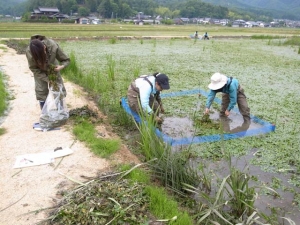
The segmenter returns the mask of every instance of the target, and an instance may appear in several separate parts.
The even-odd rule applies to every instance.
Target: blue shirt
[[[149,102],[150,96],[156,94],[157,91],[155,87],[155,77],[151,75],[149,76],[145,75],[145,76],[140,77],[135,80],[136,87],[140,89],[139,90],[140,102],[142,107],[147,113],[151,114],[152,112],[152,110],[150,106],[149,107]],[[153,89],[147,80],[144,78],[147,77],[147,78],[153,86]]]
[[[238,80],[234,78],[232,78],[232,82],[230,78],[228,78],[227,81],[226,85],[220,90],[222,91],[210,90],[210,91],[207,98],[206,104],[206,108],[210,108],[211,105],[217,93],[220,92],[227,94],[229,94],[230,103],[229,104],[227,110],[230,111],[236,105],[237,101],[237,96],[239,84]]]

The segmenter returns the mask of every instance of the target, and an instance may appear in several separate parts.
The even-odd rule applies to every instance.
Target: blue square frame
[[[275,125],[261,119],[255,116],[250,115],[252,121],[261,125],[262,127],[257,128],[230,134],[224,134],[208,135],[189,137],[177,138],[173,138],[162,132],[158,129],[155,130],[156,135],[162,138],[164,142],[172,146],[185,145],[208,142],[214,142],[224,140],[228,140],[233,139],[250,136],[255,136],[268,133],[275,131]],[[190,90],[175,92],[161,94],[161,98],[174,97],[188,95],[196,94],[200,94],[206,97],[208,96],[208,93],[200,89],[196,89],[194,90]],[[123,97],[121,100],[121,104],[125,111],[134,118],[137,123],[141,123],[141,119],[138,114],[131,110],[127,102],[127,98]],[[221,104],[221,100],[215,97],[214,102]],[[236,107],[232,110],[238,113],[240,112]]]

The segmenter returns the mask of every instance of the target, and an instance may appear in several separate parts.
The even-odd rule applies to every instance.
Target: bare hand
[[[57,66],[53,69],[57,72],[63,69],[64,67],[64,65],[59,65]]]
[[[160,112],[162,113],[166,112],[165,111],[162,105],[160,107]]]
[[[226,116],[229,116],[230,115],[230,111],[226,110],[225,113]]]
[[[206,107],[204,114],[209,114],[209,111],[211,111],[207,108]]]

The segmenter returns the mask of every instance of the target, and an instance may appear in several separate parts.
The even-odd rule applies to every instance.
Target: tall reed
[[[190,166],[189,161],[187,155],[180,152],[172,152],[171,146],[163,141],[162,138],[157,135],[156,130],[155,123],[152,116],[145,116],[141,115],[143,121],[139,124],[136,124],[141,135],[141,141],[140,143],[142,152],[145,157],[145,160],[148,161],[152,159],[157,159],[154,161],[149,162],[149,166],[150,166],[153,172],[153,176],[160,180],[163,185],[171,189],[176,192],[182,192],[183,182],[192,185],[199,185],[200,180],[195,169]]]
[[[107,63],[107,70],[108,78],[112,81],[116,80],[115,79],[115,69],[116,63],[114,59],[113,58],[112,54],[108,55],[106,55]]]

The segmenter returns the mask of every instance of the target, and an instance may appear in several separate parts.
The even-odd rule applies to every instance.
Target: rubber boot
[[[41,110],[42,110],[45,103],[45,101],[39,101],[40,106]]]

